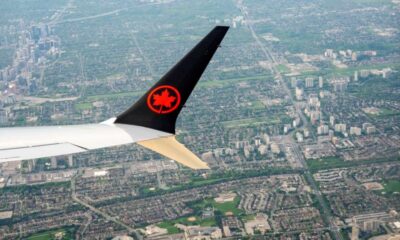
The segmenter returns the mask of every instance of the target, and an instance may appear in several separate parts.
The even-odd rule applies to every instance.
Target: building
[[[204,209],[203,208],[202,214],[202,218],[205,219],[214,217],[214,208],[212,207],[208,207]]]
[[[329,130],[328,132],[328,136],[331,137],[335,136],[334,135],[334,131],[333,130]]]
[[[255,217],[254,220],[247,221],[244,225],[245,225],[245,230],[248,235],[254,235],[254,232],[255,230],[261,233],[261,234],[265,234],[266,232],[271,230],[271,228],[268,222],[268,216],[262,213],[258,213]]]
[[[326,49],[325,53],[324,54],[325,57],[332,58],[336,58],[335,54],[333,49]]]
[[[277,154],[281,153],[280,152],[280,148],[278,144],[276,143],[272,143],[271,145],[271,149],[272,153]]]
[[[392,223],[391,224],[391,228],[398,230],[400,230],[400,221],[396,221]]]
[[[146,236],[155,236],[164,235],[168,233],[168,230],[163,228],[161,228],[155,225],[149,225],[148,227],[147,225],[143,231]]]
[[[376,229],[383,222],[393,221],[394,217],[389,214],[391,213],[383,212],[377,212],[373,213],[370,213],[353,216],[354,217],[345,219],[345,224],[349,224],[355,221],[357,223],[361,230],[366,231],[370,231]]]
[[[322,76],[319,76],[319,82],[318,80],[319,84],[319,88],[323,88],[323,80]]]
[[[335,124],[335,120],[334,116],[330,116],[330,117],[329,121],[331,126],[334,126]]]
[[[242,223],[237,217],[233,216],[228,216],[224,218],[223,218],[221,222],[222,222],[222,226],[225,237],[238,236],[242,236],[243,234],[243,228]]]
[[[361,230],[368,232],[374,232],[378,231],[380,226],[382,222],[378,220],[372,219],[370,220],[364,221],[362,225]]]
[[[362,126],[362,128],[366,134],[372,134],[376,132],[376,127],[374,126],[370,123],[363,123]]]
[[[365,78],[369,76],[370,72],[370,70],[360,70],[360,77]]]
[[[303,132],[304,133],[304,137],[307,138],[309,137],[310,133],[310,132],[306,127]]]
[[[263,134],[262,137],[265,143],[268,144],[270,143],[270,138],[268,134]]]
[[[177,233],[175,234],[171,234],[159,236],[149,237],[144,238],[147,240],[187,240],[186,235],[185,237],[185,233]]]
[[[0,220],[8,219],[12,218],[13,214],[13,211],[2,211],[4,212],[0,212]]]
[[[353,221],[351,225],[352,225],[351,240],[358,240],[359,238],[359,228],[357,224],[355,219],[353,219]]]
[[[376,132],[376,127],[374,126],[370,126],[366,128],[366,133],[368,134],[372,134]]]
[[[133,240],[133,238],[125,235],[123,236],[117,236],[111,239],[114,240]],[[65,239],[63,238],[57,238],[56,236],[56,239]]]
[[[73,156],[72,155],[68,155],[68,165],[69,167],[73,167],[74,165]]]
[[[365,132],[367,128],[367,127],[374,126],[370,123],[366,123],[368,122],[362,124],[362,128]]]
[[[357,127],[350,127],[350,135],[354,135],[359,136],[361,135],[361,128]]]
[[[391,68],[384,68],[386,69],[382,69],[382,77],[385,78],[386,78],[388,74],[392,72]]]
[[[187,240],[202,240],[221,239],[222,237],[222,232],[220,228],[216,227],[207,227],[193,226],[189,226],[191,227],[186,227],[185,234]]]
[[[246,158],[250,158],[251,154],[254,150],[253,146],[247,146],[243,148],[244,155]]]
[[[288,133],[292,128],[291,124],[285,124],[284,127],[284,134]]]
[[[351,60],[353,61],[357,61],[357,53],[353,52],[351,55]]]
[[[297,119],[294,119],[292,124],[295,129],[298,125],[299,127],[300,122],[300,118],[295,118]]]
[[[299,142],[299,143],[304,141],[303,134],[302,134],[299,132],[297,132],[296,135],[297,142]]]
[[[259,146],[258,150],[259,154],[263,155],[267,154],[268,150],[268,146],[266,145],[262,145],[260,146]]]
[[[308,102],[309,106],[314,107],[320,107],[320,102],[317,94],[310,94],[308,98]]]
[[[347,128],[346,124],[335,124],[334,127],[335,131],[338,132],[345,133]]]
[[[310,119],[312,123],[312,124],[316,124],[319,119],[321,119],[321,112],[319,111],[311,111],[309,117],[310,115]]]
[[[249,141],[237,141],[235,144],[235,148],[239,149],[242,148],[243,148],[250,145]]]
[[[297,86],[297,82],[298,82],[296,78],[294,77],[292,77],[291,80],[291,86],[292,88],[296,88]]]
[[[305,80],[305,84],[306,88],[312,88],[314,85],[314,79],[310,77],[307,77]]]
[[[300,101],[303,100],[303,93],[304,93],[303,89],[296,87],[295,93],[296,99]]]
[[[328,125],[320,125],[317,129],[317,134],[320,135],[325,135],[329,133],[329,129]]]
[[[50,158],[51,164],[51,168],[55,169],[56,167],[57,169],[57,158],[56,157],[52,157]]]
[[[342,80],[343,81],[336,80],[338,81],[333,82],[333,90],[336,92],[343,92],[347,89],[348,83],[349,82]]]
[[[354,81],[358,81],[358,71],[355,71],[354,74]]]

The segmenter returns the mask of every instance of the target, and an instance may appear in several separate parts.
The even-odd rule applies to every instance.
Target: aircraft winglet
[[[229,28],[226,26],[217,26],[206,36],[185,56],[169,71],[142,97],[130,108],[117,117],[115,123],[134,125],[146,127],[174,134],[176,120],[181,110],[185,103],[220,44]]]

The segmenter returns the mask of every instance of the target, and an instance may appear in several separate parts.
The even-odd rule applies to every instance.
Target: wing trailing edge
[[[207,163],[201,160],[193,153],[175,139],[175,136],[171,136],[169,137],[164,137],[156,139],[149,140],[137,142],[137,144],[149,149],[162,155],[177,162],[182,164],[192,169],[198,170],[205,169],[210,169]]]

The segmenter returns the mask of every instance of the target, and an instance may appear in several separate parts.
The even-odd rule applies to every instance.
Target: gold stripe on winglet
[[[207,163],[201,160],[194,154],[189,150],[182,144],[177,141],[173,135],[169,137],[163,137],[161,138],[137,142],[137,144],[149,149],[188,167],[196,170],[205,169],[210,169]]]

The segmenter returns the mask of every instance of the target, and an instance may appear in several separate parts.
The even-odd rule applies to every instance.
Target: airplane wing
[[[181,110],[211,59],[218,48],[229,27],[223,26],[217,26],[205,37],[169,71],[143,96],[127,110],[118,116],[98,124],[91,124],[60,126],[24,127],[0,128],[0,162],[16,161],[78,153],[90,150],[127,144],[136,143],[143,146],[193,169],[208,169],[208,165],[175,139],[175,126],[176,120]]]

